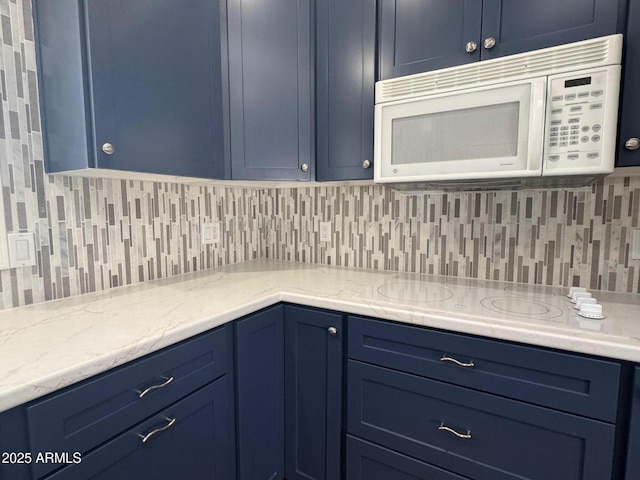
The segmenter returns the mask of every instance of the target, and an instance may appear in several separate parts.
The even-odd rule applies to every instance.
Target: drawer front
[[[47,480],[112,480],[145,479],[164,480],[187,479],[235,479],[235,456],[233,400],[233,386],[230,376],[224,376],[162,411],[83,457],[80,463],[62,469]],[[143,437],[147,437],[147,441],[143,442]]]
[[[566,353],[549,351],[538,348],[479,338],[352,316],[349,320],[349,341],[348,354],[351,358],[451,383],[613,423],[616,419],[621,365],[613,361],[599,360]]]
[[[579,417],[420,377],[350,360],[348,370],[348,432],[415,458],[477,480],[527,479],[600,480],[611,477],[615,426],[598,421]]]
[[[348,435],[346,445],[346,479],[352,480],[468,480],[468,477],[463,477],[434,466],[427,464],[393,451]]]
[[[68,389],[29,406],[27,412],[32,451],[51,451],[86,452],[230,370],[232,363],[232,332],[229,325],[156,353]],[[44,475],[53,469],[52,465],[44,463],[33,463],[35,476]]]

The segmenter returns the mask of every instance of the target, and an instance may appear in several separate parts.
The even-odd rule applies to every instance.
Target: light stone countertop
[[[16,406],[281,301],[385,319],[612,358],[640,362],[640,295],[595,293],[603,302],[607,318],[602,321],[582,321],[573,312],[563,289],[467,279],[363,270],[266,260],[257,260],[221,268],[24,307],[0,311],[0,412]],[[483,306],[489,297],[502,307],[516,297],[521,301],[515,306],[536,314],[538,306],[527,299],[541,300],[543,309],[558,313],[551,321],[526,319],[517,315],[505,315]]]

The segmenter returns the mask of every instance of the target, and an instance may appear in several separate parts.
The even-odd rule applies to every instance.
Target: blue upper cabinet
[[[619,145],[618,149],[617,166],[640,166],[640,92],[637,91],[640,84],[640,44],[640,0],[630,0],[627,22],[627,27],[624,40],[625,44],[625,55],[622,86],[623,90],[620,102]]]
[[[381,80],[477,61],[479,57],[479,50],[477,46],[481,33],[482,0],[381,0],[381,7],[379,23],[379,76]],[[477,45],[470,52],[466,51],[466,44]]]
[[[556,0],[381,0],[379,56],[379,71],[381,80],[524,52],[616,33],[622,31],[626,0],[574,0],[565,2]]]
[[[481,59],[489,59],[588,39],[620,32],[622,15],[624,8],[623,2],[616,0],[574,0],[570,1],[546,0],[483,0]]]
[[[309,180],[314,178],[313,106],[312,3],[306,0],[274,0],[268,1],[228,0],[229,83],[232,172],[232,179],[291,180]]]
[[[221,35],[220,21],[225,14],[225,5],[217,0],[189,0],[188,5],[182,0],[97,0],[82,2],[75,0],[35,0],[35,6],[41,99],[45,131],[45,148],[47,171],[51,173],[90,168],[210,178],[228,178],[229,166],[225,156],[223,89],[225,40]]]
[[[376,2],[369,0],[316,0],[316,108],[317,168],[316,179],[320,181],[330,180],[369,179],[373,177],[374,92],[375,74]]]

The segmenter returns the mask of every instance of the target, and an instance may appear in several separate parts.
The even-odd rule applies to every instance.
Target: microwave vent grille
[[[621,64],[622,36],[618,34],[600,38],[578,42],[470,64],[382,81],[376,84],[376,103],[381,103],[419,96],[432,95],[463,89],[531,78],[601,66]]]

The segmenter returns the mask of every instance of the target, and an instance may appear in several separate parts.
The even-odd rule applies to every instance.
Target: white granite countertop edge
[[[0,411],[4,411],[183,340],[282,301],[413,324],[640,363],[640,318],[623,322],[623,334],[614,336],[590,332],[577,332],[549,326],[467,316],[373,298],[370,293],[372,287],[398,274],[394,272],[379,272],[264,260],[258,260],[193,274],[0,312]]]

